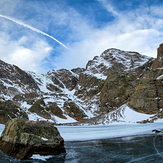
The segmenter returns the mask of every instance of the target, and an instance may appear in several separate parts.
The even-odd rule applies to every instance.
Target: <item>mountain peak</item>
[[[151,67],[151,63],[152,64],[154,59],[151,57],[147,57],[149,56],[142,55],[137,52],[124,51],[117,49],[113,48],[105,50],[100,56],[98,56],[94,57],[93,60],[88,61],[87,65],[86,66],[86,73],[89,74],[93,74],[96,76],[100,76],[97,74],[101,74],[105,76],[106,77],[108,76],[110,72],[114,71],[123,73],[127,73],[131,74],[132,73],[136,75],[140,75],[144,70],[145,67]]]

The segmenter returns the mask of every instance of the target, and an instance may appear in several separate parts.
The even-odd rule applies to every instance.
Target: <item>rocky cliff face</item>
[[[106,111],[108,112],[114,110],[114,109],[119,107],[126,103],[130,100],[131,95],[135,92],[135,87],[138,85],[139,81],[134,75],[127,75],[118,73],[114,73],[111,75],[109,75],[105,82],[105,83],[101,92],[101,111]]]
[[[33,92],[38,91],[40,90],[35,81],[29,74],[17,67],[18,66],[8,64],[0,60],[0,85],[2,89],[0,91],[1,91],[1,95],[13,96],[22,93]]]
[[[124,106],[129,106],[139,112],[157,114],[161,117],[162,114],[160,110],[163,106],[162,83],[163,76],[161,60],[162,56],[162,44],[158,50],[158,55],[156,59],[142,55],[136,52],[132,52],[122,51],[118,49],[110,49],[106,50],[99,56],[95,57],[87,63],[86,68],[77,68],[70,70],[63,69],[50,71],[45,74],[37,74],[33,72],[26,72],[13,65],[10,65],[2,61],[0,67],[0,100],[3,102],[10,100],[23,111],[28,114],[29,120],[47,120],[56,123],[65,123],[81,121],[86,121],[101,117],[111,111],[115,111]]]
[[[161,68],[163,67],[163,44],[160,44],[159,48],[157,50],[157,57],[153,63],[152,65],[152,69]]]
[[[139,85],[135,88],[135,92],[132,94],[131,99],[129,104],[136,110],[140,112],[147,113],[157,113],[162,110],[163,105],[163,77],[163,69],[152,69],[151,71],[143,75],[143,76],[140,80]]]

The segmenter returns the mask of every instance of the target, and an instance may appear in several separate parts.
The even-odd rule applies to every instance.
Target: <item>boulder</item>
[[[16,118],[11,120],[6,123],[4,131],[2,133],[0,140],[0,150],[9,155],[21,160],[28,159],[34,154],[39,154],[44,156],[49,155],[57,155],[61,153],[65,153],[64,142],[64,141],[57,129],[54,125],[48,122],[39,121],[35,122],[36,121],[31,121],[24,119],[20,119]]]

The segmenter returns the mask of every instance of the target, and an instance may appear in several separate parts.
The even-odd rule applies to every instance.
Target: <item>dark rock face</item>
[[[35,90],[39,90],[39,88],[35,82],[35,80],[28,74],[24,71],[22,70],[18,67],[14,65],[14,66],[11,65],[4,62],[0,60],[0,79],[4,79],[6,83],[8,83],[12,85],[14,82],[14,84],[18,84],[21,88],[26,87],[26,89],[31,90],[29,89]],[[12,80],[12,84],[11,82]]]
[[[56,102],[49,102],[48,105],[49,105],[47,109],[47,111],[49,111],[54,115],[60,118],[66,119],[67,118],[63,115],[63,111],[58,107]]]
[[[83,120],[84,117],[86,117],[85,113],[81,110],[79,108],[74,102],[65,102],[64,104],[64,108],[68,113],[69,116],[76,119],[77,120]]]
[[[136,111],[146,113],[153,114],[158,112],[163,106],[163,80],[162,76],[163,74],[163,70],[161,69],[154,69],[144,75],[140,81],[139,85],[135,88],[135,91],[131,97],[131,99],[129,103],[131,107],[133,107]]]
[[[104,82],[104,80],[96,78],[97,77],[93,76],[83,73],[82,72],[79,76],[79,80],[78,84],[80,85],[80,89],[76,89],[75,95],[78,95],[79,98],[81,94],[83,98],[92,98],[92,97],[100,92],[103,86]]]
[[[77,84],[78,80],[75,73],[75,76],[71,71],[64,69],[60,69],[56,71],[53,71],[55,70],[49,71],[47,74],[49,79],[50,78],[53,82],[53,83],[57,85],[62,88],[68,88],[66,89],[71,90],[75,88]]]
[[[163,44],[160,44],[159,48],[157,50],[157,57],[153,63],[152,65],[152,69],[158,68],[162,68],[163,66]]]
[[[64,117],[62,110],[57,106],[57,103],[53,102],[48,102],[48,105],[46,105],[43,98],[40,99],[35,102],[34,103],[31,107],[30,109],[29,107],[29,111],[33,113],[37,113],[40,116],[47,119],[51,119],[51,115],[54,115],[59,117],[65,119],[65,115]]]
[[[129,97],[134,93],[135,89],[139,82],[136,78],[136,77],[132,75],[128,75],[115,73],[111,75],[110,74],[106,80],[103,88],[100,95],[101,103],[101,111],[110,111],[116,107],[119,107],[128,101]]]
[[[45,104],[43,99],[40,99],[38,100],[33,104],[29,110],[30,111],[33,113],[36,113],[40,116],[44,118],[49,119],[51,118],[50,114],[45,110],[47,110],[47,106]]]
[[[28,117],[27,113],[20,108],[20,107],[13,103],[15,102],[9,100],[5,102],[1,102],[0,100],[0,122],[1,124],[5,124],[8,120],[10,120],[14,118],[24,118],[28,119]]]
[[[78,75],[81,75],[79,74],[83,72],[87,69],[82,68],[78,68],[80,67],[72,69],[71,70],[71,71]]]
[[[52,124],[45,122],[39,122],[29,121],[25,119],[13,119],[7,123],[0,139],[0,150],[1,150],[5,153],[18,159],[26,159],[30,158],[33,154],[38,154],[46,156],[47,155],[57,155],[61,153],[65,153],[64,142],[63,138],[60,135],[57,129]]]
[[[157,90],[157,85],[156,81],[150,80],[146,81],[141,81],[138,87],[136,87],[136,91],[135,92],[131,97],[130,106],[134,108],[136,111],[146,113],[155,113],[159,110],[158,106],[158,102],[157,97],[158,97]]]

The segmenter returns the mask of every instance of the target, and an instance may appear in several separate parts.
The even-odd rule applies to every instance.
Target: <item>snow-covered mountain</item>
[[[86,69],[85,73],[88,74],[96,76],[97,78],[101,78],[106,79],[106,77],[114,71],[121,73],[132,74],[136,75],[140,75],[143,71],[147,71],[150,69],[150,65],[152,64],[154,59],[150,57],[144,55],[140,55],[140,54],[136,52],[132,52],[122,51],[121,50],[112,48],[112,49],[105,50],[100,56],[97,56],[93,58],[93,60],[88,61],[87,66],[86,64]]]
[[[163,73],[160,68],[154,69],[150,69],[155,59],[140,54],[136,52],[128,52],[115,49],[108,49],[99,56],[94,57],[93,60],[88,61],[86,68],[75,68],[71,70],[62,69],[49,71],[45,74],[40,74],[32,72],[26,72],[17,67],[18,66],[8,64],[0,60],[0,102],[5,102],[9,100],[16,106],[22,110],[27,114],[30,120],[47,120],[56,123],[69,123],[81,121],[86,123],[95,124],[94,122],[105,124],[115,121],[119,121],[119,118],[112,115],[122,115],[120,119],[125,119],[126,115],[121,113],[125,113],[124,110],[129,110],[128,108],[134,109],[140,112],[152,114],[159,114],[160,118],[162,115],[161,109],[162,105],[162,96],[161,91],[157,91],[157,95],[149,98],[148,97],[150,93],[150,88],[146,91],[146,95],[144,95],[145,91],[141,93],[145,89],[147,85],[153,89],[153,85],[148,83],[153,79],[154,73],[157,78],[158,83],[155,83],[155,86],[161,88],[160,84],[162,80],[161,76]],[[157,98],[160,100],[155,100],[159,106],[151,111],[148,107],[143,104],[148,103]],[[0,115],[0,119],[1,123],[4,123],[4,117]],[[4,111],[0,104],[0,112]],[[146,116],[140,119],[142,120],[146,120]],[[139,118],[134,120],[134,122],[139,121]],[[131,113],[139,114],[134,111]],[[139,100],[138,96],[143,98]],[[137,103],[133,102],[137,99]],[[146,84],[141,84],[146,81]],[[7,114],[10,118],[10,113]],[[146,106],[147,110],[144,109]]]

